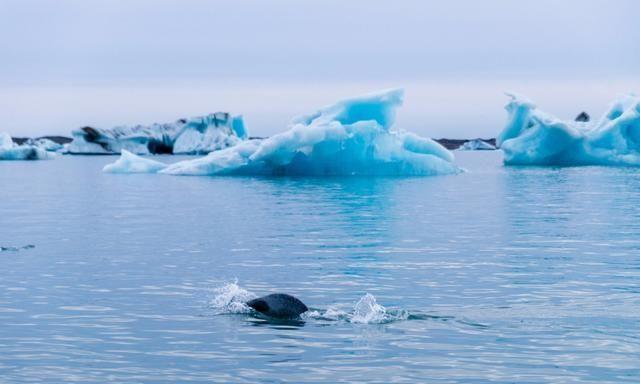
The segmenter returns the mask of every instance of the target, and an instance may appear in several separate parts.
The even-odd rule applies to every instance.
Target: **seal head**
[[[248,301],[246,304],[258,312],[272,318],[281,319],[296,319],[304,312],[308,311],[308,307],[301,301],[295,297],[287,294],[275,293],[277,294],[272,294]]]

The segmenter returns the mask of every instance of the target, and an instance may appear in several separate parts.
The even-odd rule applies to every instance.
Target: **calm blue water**
[[[31,249],[0,252],[0,383],[45,382],[317,382],[546,383],[640,383],[640,170],[620,168],[504,168],[498,152],[457,153],[458,163],[471,171],[463,175],[426,178],[284,179],[102,174],[101,168],[115,157],[66,157],[48,162],[0,162],[0,246],[36,245]],[[225,288],[257,295],[280,291],[296,294],[316,313],[301,324],[275,324],[222,306]],[[354,322],[354,305],[369,292],[387,309],[387,316],[363,324]]]

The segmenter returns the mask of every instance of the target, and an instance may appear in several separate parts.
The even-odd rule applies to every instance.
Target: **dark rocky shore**
[[[441,138],[439,139],[433,139],[437,142],[442,145],[449,150],[453,150],[458,148],[471,139],[455,139]],[[56,143],[61,144],[66,144],[71,142],[72,138],[67,137],[63,136],[42,136],[35,139],[42,139],[40,138],[48,139]],[[24,143],[31,138],[15,137],[11,138],[16,144],[20,145]],[[480,139],[482,140],[494,146],[495,146],[496,142],[496,138],[491,138],[489,139]],[[254,137],[250,137],[250,139],[255,139]]]
[[[457,149],[472,139],[452,139],[443,138],[439,139],[433,139],[437,142],[446,148],[450,150]],[[490,144],[494,146],[496,145],[496,138],[492,138],[488,139],[479,139]]]
[[[59,144],[63,145],[71,142],[72,140],[71,138],[63,136],[41,136],[34,139],[47,139]],[[16,144],[21,145],[33,138],[16,137],[12,137],[12,139]]]

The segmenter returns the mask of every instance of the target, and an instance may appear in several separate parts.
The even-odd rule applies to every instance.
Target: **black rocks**
[[[575,121],[580,122],[588,122],[590,121],[590,117],[587,113],[583,111],[575,118]]]

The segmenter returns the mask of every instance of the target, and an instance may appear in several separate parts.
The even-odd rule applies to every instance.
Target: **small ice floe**
[[[473,140],[466,141],[463,145],[458,148],[458,150],[464,151],[485,150],[495,150],[496,148],[495,146],[484,140],[480,139],[471,139]]]
[[[107,165],[103,168],[103,172],[110,173],[155,173],[167,167],[167,165],[158,161],[138,156],[128,151],[123,149],[120,158],[115,162]]]

